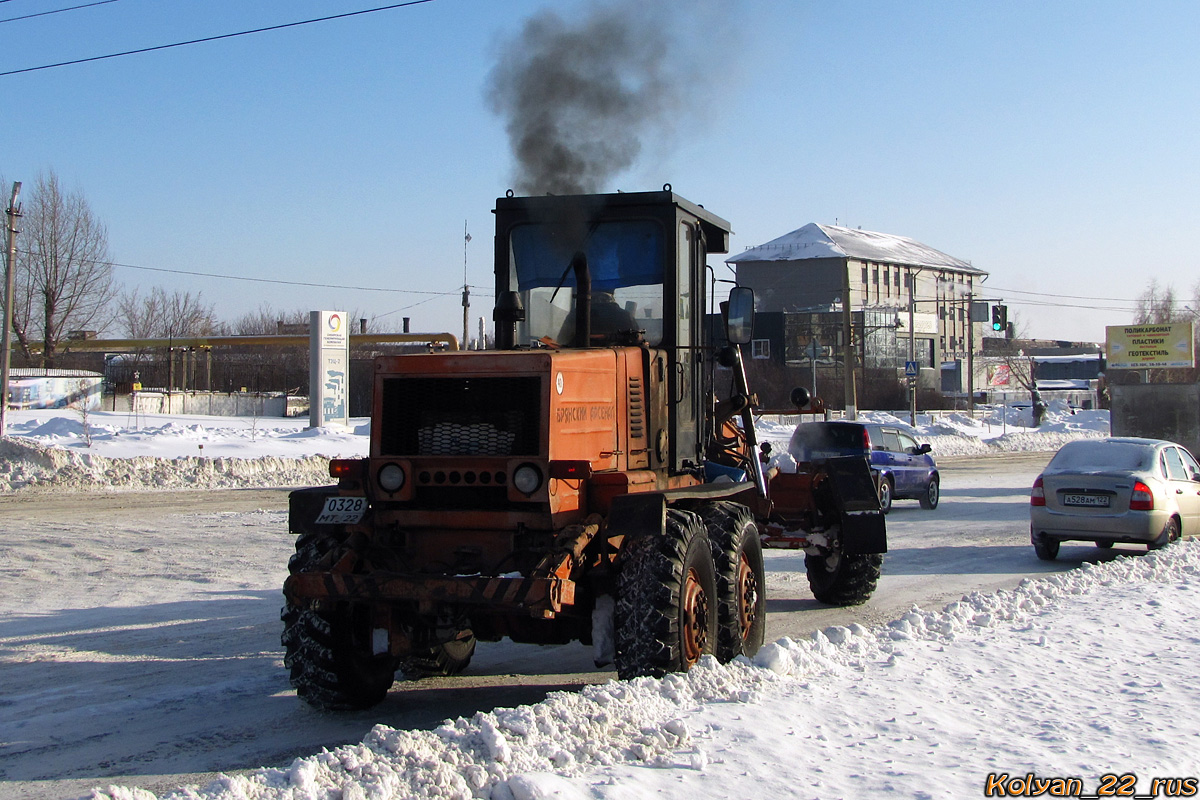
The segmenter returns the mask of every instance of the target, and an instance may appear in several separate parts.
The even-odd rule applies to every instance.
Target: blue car
[[[893,426],[845,421],[818,421],[798,425],[789,443],[789,453],[799,462],[817,461],[833,457],[863,456],[868,459],[878,487],[881,510],[886,514],[890,509],[894,499],[917,499],[925,509],[936,509],[940,496],[940,477],[929,444],[918,444],[910,434]]]

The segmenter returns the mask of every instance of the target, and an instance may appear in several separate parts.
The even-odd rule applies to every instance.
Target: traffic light
[[[1004,331],[1007,329],[1007,306],[1000,304],[992,306],[992,329],[997,332]]]

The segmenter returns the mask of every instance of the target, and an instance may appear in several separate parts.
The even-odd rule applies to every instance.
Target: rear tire
[[[716,579],[712,551],[703,522],[696,514],[678,509],[667,509],[665,531],[625,541],[618,559],[618,588],[615,612],[616,644],[615,666],[620,679],[648,676],[660,677],[669,672],[687,671],[703,654],[714,653],[718,636]]]
[[[763,644],[766,628],[765,568],[758,528],[749,509],[740,504],[731,502],[714,502],[699,509],[710,541],[716,570],[716,595],[718,599],[718,632],[716,654],[720,661],[727,662],[740,655],[753,656]]]
[[[372,649],[371,607],[361,604],[323,602],[309,606],[296,605],[286,598],[280,615],[285,627],[280,640],[285,649],[284,662],[297,695],[313,706],[328,710],[363,709],[381,702],[394,681],[396,662],[390,655],[375,655]],[[328,568],[345,554],[344,537],[338,528],[327,531],[304,533],[297,540],[295,553],[289,561],[289,572],[293,574]]]
[[[919,499],[920,504],[922,508],[930,510],[936,509],[940,501],[940,481],[938,477],[934,475],[927,486],[925,491]]]
[[[1180,537],[1180,526],[1179,521],[1176,517],[1171,517],[1165,526],[1162,533],[1157,540],[1148,544],[1148,550],[1155,550],[1160,549],[1173,542],[1177,541]]]
[[[841,606],[859,605],[867,601],[875,590],[880,576],[883,559],[883,554],[847,555],[838,552],[834,552],[824,556],[806,555],[805,564],[810,589],[817,600],[828,605]]]
[[[1095,542],[1096,546],[1101,549],[1111,549],[1114,545],[1113,541],[1104,540]]]
[[[1031,540],[1037,556],[1040,560],[1047,561],[1052,561],[1056,559],[1060,549],[1060,542],[1055,539],[1051,539],[1041,534],[1031,534]]]
[[[879,503],[882,514],[887,514],[890,510],[892,505],[894,493],[894,488],[891,479],[881,476],[879,486]]]

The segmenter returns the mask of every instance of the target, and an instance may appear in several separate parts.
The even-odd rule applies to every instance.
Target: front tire
[[[476,648],[476,637],[470,634],[465,637],[434,645],[403,660],[401,668],[407,678],[416,679],[427,677],[443,677],[457,675],[468,667]]]
[[[375,655],[373,651],[370,607],[360,604],[323,602],[299,606],[285,596],[285,604],[281,611],[284,629],[280,640],[285,649],[284,662],[297,695],[313,706],[328,710],[364,709],[381,702],[394,681],[396,660],[387,655]],[[338,561],[348,551],[339,528],[332,527],[327,531],[305,533],[298,538],[295,553],[289,561],[289,572],[294,574],[325,569]]]
[[[883,554],[849,555],[836,551],[825,555],[806,555],[805,564],[810,589],[817,600],[828,605],[841,606],[859,605],[867,601],[876,589],[881,572]]]
[[[705,526],[698,515],[677,509],[667,509],[664,532],[637,537],[625,543],[619,557],[618,595],[615,611],[616,643],[615,665],[620,679],[648,676],[660,677],[666,673],[686,671],[703,655],[714,653],[718,636],[717,592],[713,556]]]
[[[718,629],[716,655],[720,661],[727,662],[740,655],[753,656],[764,643],[766,627],[766,612],[765,573],[762,548],[758,528],[750,511],[743,505],[731,502],[714,502],[699,510],[711,544],[716,571],[716,595],[718,599]]]

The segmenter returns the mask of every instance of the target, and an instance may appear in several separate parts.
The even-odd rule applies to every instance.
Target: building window
[[[899,268],[894,271],[894,284],[897,289],[900,289],[901,285],[901,274]]]
[[[770,359],[770,339],[757,339],[752,341],[752,357],[755,359]]]
[[[864,286],[868,283],[868,267],[864,264],[862,268],[862,274],[861,281]]]

